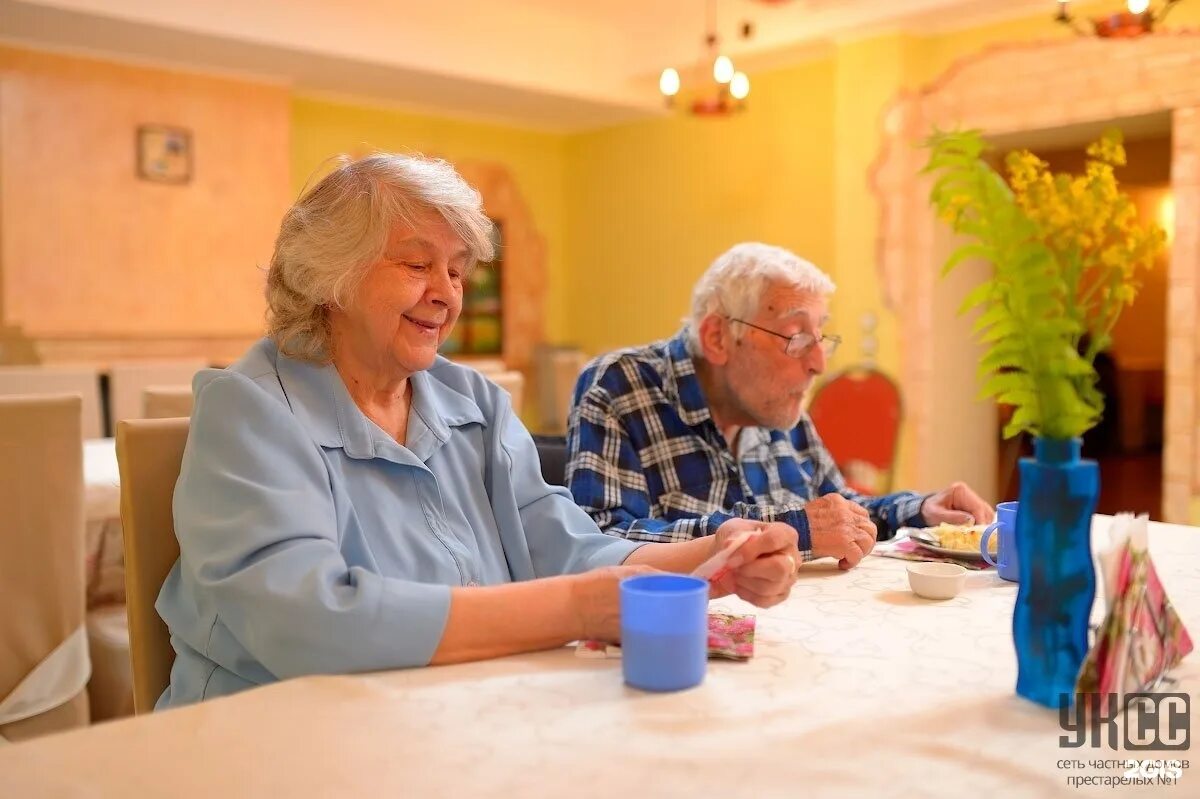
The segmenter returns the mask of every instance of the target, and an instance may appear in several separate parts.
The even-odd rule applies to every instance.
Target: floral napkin
[[[719,658],[735,660],[747,660],[754,655],[754,640],[756,628],[756,617],[752,614],[741,614],[718,611],[708,611],[708,654],[710,658]],[[577,643],[576,652],[577,657],[592,658],[621,657],[621,646],[594,640],[584,640]]]
[[[1117,515],[1110,530],[1113,547],[1099,556],[1108,611],[1095,642],[1085,659],[1076,686],[1077,693],[1098,693],[1106,713],[1109,696],[1150,690],[1193,649],[1193,642],[1163,588],[1147,549],[1147,515],[1135,517],[1127,513]]]

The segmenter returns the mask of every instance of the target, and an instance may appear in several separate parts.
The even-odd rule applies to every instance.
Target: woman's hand
[[[600,640],[615,643],[620,641],[620,606],[619,585],[622,580],[639,575],[659,573],[658,569],[644,565],[621,565],[592,570],[572,577],[572,604],[579,626],[581,639]]]
[[[733,538],[750,529],[750,537],[744,541],[727,564],[728,570],[712,583],[711,597],[718,597],[733,594],[759,607],[769,607],[784,601],[789,595],[800,562],[797,533],[790,525],[777,522],[766,523],[741,519],[732,519],[719,526],[715,536],[718,549],[731,543]]]

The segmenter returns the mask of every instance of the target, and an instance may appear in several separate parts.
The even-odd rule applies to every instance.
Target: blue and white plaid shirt
[[[740,432],[739,456],[736,460],[710,413],[685,342],[685,330],[670,339],[605,355],[590,362],[577,381],[569,424],[567,482],[576,502],[609,534],[647,541],[680,541],[711,534],[725,521],[735,517],[787,523],[797,530],[801,555],[810,560],[812,545],[805,503],[833,491],[866,508],[874,520],[893,531],[904,525],[924,526],[919,509],[925,497],[908,491],[869,497],[850,490],[806,413],[791,432],[749,426]]]

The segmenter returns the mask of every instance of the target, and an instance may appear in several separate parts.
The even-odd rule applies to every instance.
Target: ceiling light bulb
[[[728,83],[734,75],[734,67],[733,63],[729,57],[725,55],[720,55],[714,60],[713,71],[714,79],[719,83]]]
[[[1145,12],[1149,5],[1149,0],[1127,0],[1127,5],[1128,11],[1132,14],[1139,15]]]
[[[681,83],[679,74],[675,68],[667,67],[661,74],[659,84],[660,91],[664,96],[671,97],[675,96],[680,90]]]
[[[729,90],[731,95],[735,99],[740,100],[744,99],[749,94],[750,88],[750,83],[747,75],[743,72],[738,71],[731,77]]]

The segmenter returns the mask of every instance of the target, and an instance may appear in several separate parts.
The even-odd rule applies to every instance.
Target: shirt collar
[[[424,462],[442,445],[449,441],[452,428],[460,427],[475,423],[487,426],[487,420],[475,399],[464,394],[438,379],[429,371],[422,370],[409,377],[413,384],[412,405],[407,436],[410,449]],[[435,367],[448,361],[439,356],[435,363]],[[395,441],[385,436],[386,440],[395,446]]]
[[[696,373],[695,363],[687,348],[688,329],[686,324],[675,336],[667,341],[667,359],[669,366],[664,381],[664,390],[675,403],[684,422],[694,427],[698,427],[712,420],[708,404]]]
[[[344,449],[347,455],[355,459],[383,458],[399,463],[422,464],[450,439],[451,428],[474,423],[486,425],[486,419],[475,400],[432,377],[426,370],[411,375],[412,401],[407,437],[410,447],[401,446],[361,412],[351,397],[335,367],[331,364],[321,366],[290,358],[282,353],[278,357],[278,371],[280,383],[295,416],[320,446]]]

